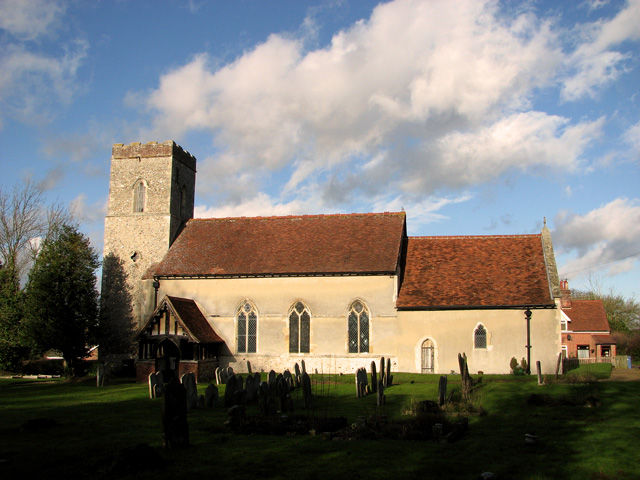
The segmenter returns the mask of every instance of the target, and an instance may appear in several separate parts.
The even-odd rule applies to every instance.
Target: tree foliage
[[[89,346],[94,340],[98,317],[98,297],[94,272],[99,265],[98,258],[91,246],[88,239],[73,226],[63,225],[47,237],[39,253],[30,274],[26,289],[24,336],[36,352],[44,352],[50,349],[60,350],[72,376],[80,373],[82,364],[81,360],[87,356]]]
[[[134,339],[136,328],[134,320],[131,295],[128,288],[127,277],[123,260],[111,253],[103,259],[102,288],[100,300],[100,318],[98,331],[99,361],[106,363],[112,362],[114,357],[124,354],[128,355],[132,354],[135,346]]]
[[[23,184],[16,184],[10,192],[0,188],[0,262],[9,273],[20,281],[27,267],[34,259],[40,244],[49,234],[63,224],[71,223],[71,214],[57,202],[46,206],[43,188],[28,180]]]
[[[20,289],[19,282],[14,272],[7,268],[0,266],[0,370],[15,372],[20,370],[22,361],[28,354],[29,349],[22,342],[20,335],[20,326],[23,316],[23,293]]]
[[[634,298],[626,298],[612,291],[608,294],[603,294],[593,290],[588,291],[574,291],[572,296],[577,299],[598,299],[602,300],[612,332],[628,333],[640,326],[640,304]]]

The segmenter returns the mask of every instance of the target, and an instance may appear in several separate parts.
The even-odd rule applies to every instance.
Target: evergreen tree
[[[94,271],[99,265],[97,255],[92,248],[88,239],[73,226],[63,225],[45,240],[29,276],[26,290],[24,335],[35,351],[40,353],[52,349],[60,350],[71,375],[78,376],[82,371],[82,361],[88,354],[88,348],[94,340],[98,317],[98,296]]]
[[[29,348],[22,344],[19,333],[23,314],[23,293],[20,289],[19,282],[15,274],[15,270],[8,268],[4,265],[0,265],[0,370],[16,372],[20,370],[22,361],[28,354]]]
[[[136,326],[134,321],[131,295],[127,283],[127,275],[124,269],[124,261],[110,252],[103,260],[102,290],[100,300],[100,318],[98,332],[99,358],[100,362],[110,366],[122,356],[130,356],[134,353]]]

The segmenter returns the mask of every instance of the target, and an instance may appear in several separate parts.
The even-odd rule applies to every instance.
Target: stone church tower
[[[162,143],[152,142],[146,144],[134,143],[128,145],[114,144],[112,151],[108,210],[105,220],[104,247],[104,257],[112,253],[123,261],[132,297],[134,317],[139,325],[145,321],[145,315],[154,309],[154,296],[153,279],[141,281],[150,266],[162,259],[188,219],[193,218],[195,190],[196,159],[172,141]]]

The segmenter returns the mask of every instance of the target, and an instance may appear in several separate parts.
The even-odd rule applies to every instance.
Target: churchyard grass
[[[400,440],[330,440],[321,434],[272,436],[231,434],[222,426],[227,417],[225,408],[193,410],[188,415],[191,446],[184,450],[166,451],[162,449],[161,426],[161,399],[149,400],[147,386],[121,380],[108,387],[96,388],[94,379],[81,381],[0,379],[0,478],[133,478],[152,479],[175,478],[290,478],[301,479],[352,478],[404,478],[473,479],[488,470],[501,479],[639,479],[640,414],[637,403],[640,396],[640,382],[578,381],[567,378],[539,386],[535,376],[483,375],[473,390],[472,409],[451,408],[451,415],[468,415],[470,429],[455,443]],[[363,415],[367,420],[384,416],[390,421],[406,419],[414,415],[418,401],[437,399],[439,375],[394,374],[394,385],[386,390],[387,405],[378,407],[375,394],[356,399],[354,375],[312,375],[315,409],[311,414],[302,409],[302,394],[294,390],[295,415],[311,415],[317,418],[344,416],[350,425]],[[126,456],[139,444],[151,445],[154,462],[137,462]],[[449,375],[449,393],[460,389],[459,375]],[[537,435],[537,443],[527,445],[524,434]],[[258,414],[257,407],[249,405],[248,414]],[[38,419],[54,419],[53,425]],[[207,385],[199,384],[200,394]]]

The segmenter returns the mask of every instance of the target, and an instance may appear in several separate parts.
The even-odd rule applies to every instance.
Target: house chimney
[[[561,309],[571,309],[572,305],[571,291],[568,286],[568,280],[560,280],[561,300]]]

